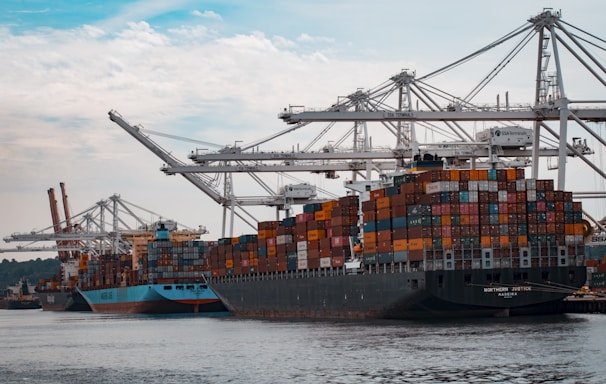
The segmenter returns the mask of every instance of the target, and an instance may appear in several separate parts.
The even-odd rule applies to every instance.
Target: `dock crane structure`
[[[168,175],[180,174],[224,207],[223,231],[225,236],[225,212],[228,207],[232,214],[232,232],[235,209],[248,205],[276,206],[285,199],[266,187],[270,196],[250,199],[234,198],[232,174],[260,175],[270,172],[302,172],[323,174],[329,179],[337,178],[343,172],[351,172],[349,183],[368,183],[375,176],[395,172],[407,172],[416,161],[429,157],[443,162],[444,167],[463,168],[485,168],[532,166],[531,177],[538,178],[539,157],[556,157],[558,161],[558,189],[565,189],[565,166],[567,157],[578,157],[597,174],[606,179],[606,173],[587,158],[593,151],[582,137],[568,138],[568,124],[573,121],[604,146],[606,141],[594,132],[588,124],[606,122],[606,99],[568,99],[564,90],[562,46],[588,71],[602,96],[606,70],[586,46],[603,49],[604,40],[564,22],[560,13],[546,8],[542,13],[527,20],[525,24],[490,44],[450,64],[423,76],[417,76],[415,71],[406,69],[389,78],[386,82],[366,91],[361,89],[342,97],[329,107],[317,109],[291,104],[277,115],[288,124],[287,128],[260,140],[240,145],[227,146],[215,152],[196,150],[188,155],[194,164],[185,164],[163,150],[139,131],[141,127],[128,124],[116,111],[109,111],[109,117],[164,161],[161,170]],[[516,105],[510,104],[508,91],[503,105],[498,94],[496,103],[478,103],[479,96],[495,95],[488,85],[508,68],[510,63],[536,38],[536,61],[534,69],[533,103]],[[514,45],[505,55],[464,97],[430,83],[432,79],[455,70],[483,54],[508,44]],[[258,150],[278,138],[304,130],[312,137],[308,144],[282,152]],[[508,142],[499,134],[525,131],[519,124],[533,124],[526,131],[529,140]],[[223,194],[212,183],[218,180],[209,175],[225,174]],[[427,134],[439,136],[442,141],[420,140],[422,130]],[[291,203],[305,203],[313,200],[311,195]],[[547,122],[559,122],[559,130],[550,127]],[[313,123],[326,123],[317,132]],[[478,124],[487,129],[475,133]],[[584,35],[579,36],[569,31],[569,27]],[[555,68],[549,65],[553,54]]]
[[[65,192],[65,184],[61,182],[62,198],[66,219],[61,221],[53,187],[48,190],[51,210],[52,225],[41,230],[28,233],[14,233],[3,238],[6,243],[26,243],[13,248],[0,248],[0,253],[17,252],[48,251],[57,252],[61,262],[67,262],[71,260],[78,260],[81,254],[86,254],[92,258],[109,253],[116,254],[127,254],[132,251],[133,239],[145,235],[153,237],[155,231],[160,223],[170,230],[181,230],[198,237],[208,232],[204,226],[200,226],[196,229],[185,226],[172,220],[167,220],[161,215],[125,200],[116,194],[99,201],[87,209],[75,215],[70,214],[69,208],[65,207],[67,203],[67,196]],[[37,244],[47,242],[55,242],[55,246],[41,246]],[[142,217],[153,217],[157,220],[146,219]]]

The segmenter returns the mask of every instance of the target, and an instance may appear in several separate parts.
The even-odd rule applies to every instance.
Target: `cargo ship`
[[[24,278],[19,281],[17,285],[10,287],[8,287],[6,301],[6,309],[37,309],[41,308],[40,302],[37,296],[34,295],[34,289],[25,278]]]
[[[344,319],[388,318],[394,319],[475,316],[513,316],[564,312],[563,299],[585,284],[587,275],[584,258],[582,203],[573,201],[571,192],[554,190],[553,180],[525,179],[523,168],[473,170],[433,170],[399,175],[377,184],[368,184],[359,195],[349,195],[336,200],[305,205],[301,214],[278,221],[259,222],[257,234],[219,239],[216,245],[208,249],[211,273],[209,285],[233,315],[242,317]]]
[[[206,282],[205,271],[206,260],[204,256],[205,242],[197,240],[192,240],[193,232],[170,231],[162,223],[155,233],[155,238],[149,239],[150,232],[138,232],[133,237],[133,253],[125,255],[109,254],[87,261],[79,273],[77,292],[82,296],[93,312],[112,313],[160,313],[217,312],[226,311],[224,306]]]
[[[62,262],[60,271],[49,279],[40,279],[35,288],[43,310],[46,311],[91,311],[90,307],[76,288],[78,280],[78,275],[79,267],[86,264],[89,256],[85,254],[81,254],[78,259],[72,259]]]
[[[61,289],[53,290],[42,290],[37,292],[41,307],[45,311],[91,311],[90,307],[79,292],[74,287],[74,290]]]

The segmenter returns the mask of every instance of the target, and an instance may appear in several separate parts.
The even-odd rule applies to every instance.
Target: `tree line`
[[[3,292],[8,286],[12,286],[18,283],[21,278],[26,278],[30,284],[35,286],[40,279],[49,279],[60,272],[60,268],[61,264],[57,256],[55,259],[40,259],[18,262],[14,259],[10,260],[4,258],[0,264],[0,292]]]

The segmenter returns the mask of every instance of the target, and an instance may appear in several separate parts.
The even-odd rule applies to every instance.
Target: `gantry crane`
[[[546,8],[540,15],[529,19],[528,23],[481,49],[431,73],[418,77],[415,72],[406,68],[378,86],[367,91],[359,89],[326,108],[314,109],[290,104],[278,117],[288,124],[287,128],[268,137],[242,145],[227,146],[217,151],[195,150],[188,157],[195,163],[187,165],[173,157],[140,132],[140,126],[132,126],[113,110],[109,112],[110,119],[119,125],[164,161],[161,170],[167,174],[180,174],[224,207],[223,231],[225,232],[225,211],[230,207],[232,215],[232,228],[235,209],[248,205],[278,205],[283,198],[267,188],[270,197],[235,198],[232,174],[261,175],[268,172],[306,172],[323,174],[331,180],[346,171],[351,173],[350,185],[359,178],[369,182],[374,176],[394,172],[404,172],[416,161],[428,156],[432,159],[442,161],[446,167],[470,168],[532,165],[531,177],[538,178],[538,157],[558,157],[558,188],[564,189],[566,158],[572,156],[580,158],[599,175],[606,178],[606,174],[586,157],[593,152],[584,139],[579,137],[568,138],[568,121],[574,121],[603,145],[605,141],[588,126],[588,122],[606,122],[606,100],[581,99],[569,100],[565,94],[559,48],[561,43],[596,80],[595,85],[605,85],[604,67],[581,42],[598,47],[605,41],[583,31],[586,37],[580,38],[569,32],[559,13]],[[484,104],[476,101],[479,95],[489,94],[488,84],[512,62],[535,37],[538,42],[533,102],[525,105],[511,105],[507,91],[503,105],[498,94],[496,104]],[[430,84],[429,80],[453,70],[506,43],[514,44],[501,61],[463,97]],[[287,151],[266,151],[259,148],[281,137],[301,131],[311,132],[315,122],[325,123],[306,145],[298,145]],[[498,133],[522,132],[528,140],[508,142]],[[218,192],[213,175],[224,174],[224,193]],[[440,136],[442,141],[421,140],[421,130]],[[559,133],[548,125],[550,121],[559,122]],[[556,71],[552,73],[549,60],[553,52]],[[532,129],[520,127],[522,123],[533,123]],[[478,123],[482,124],[482,130],[474,134]],[[312,199],[299,199],[304,204]]]
[[[61,261],[77,260],[80,254],[86,254],[93,258],[107,253],[118,254],[127,254],[132,251],[133,239],[146,235],[153,236],[160,222],[172,231],[180,231],[189,235],[199,237],[208,232],[204,226],[200,226],[196,229],[190,228],[171,220],[162,219],[163,216],[122,199],[119,195],[115,194],[99,201],[91,207],[73,216],[66,210],[66,214],[69,219],[71,230],[62,229],[62,225],[67,225],[67,220],[61,221],[59,217],[56,201],[54,197],[54,191],[51,187],[48,191],[51,207],[53,225],[38,231],[33,231],[29,233],[17,233],[4,237],[5,242],[28,243],[14,248],[0,248],[0,253],[9,252],[52,251],[57,252]],[[56,246],[37,246],[41,242],[55,242]],[[157,221],[142,219],[143,215],[156,217]],[[65,191],[63,201],[67,203]]]

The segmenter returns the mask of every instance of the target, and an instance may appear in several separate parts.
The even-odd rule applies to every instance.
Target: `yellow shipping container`
[[[233,268],[233,260],[228,259],[225,264],[226,268]]]
[[[332,216],[330,211],[326,211],[322,210],[323,211],[316,211],[314,214],[314,220],[317,221],[330,220]]]

